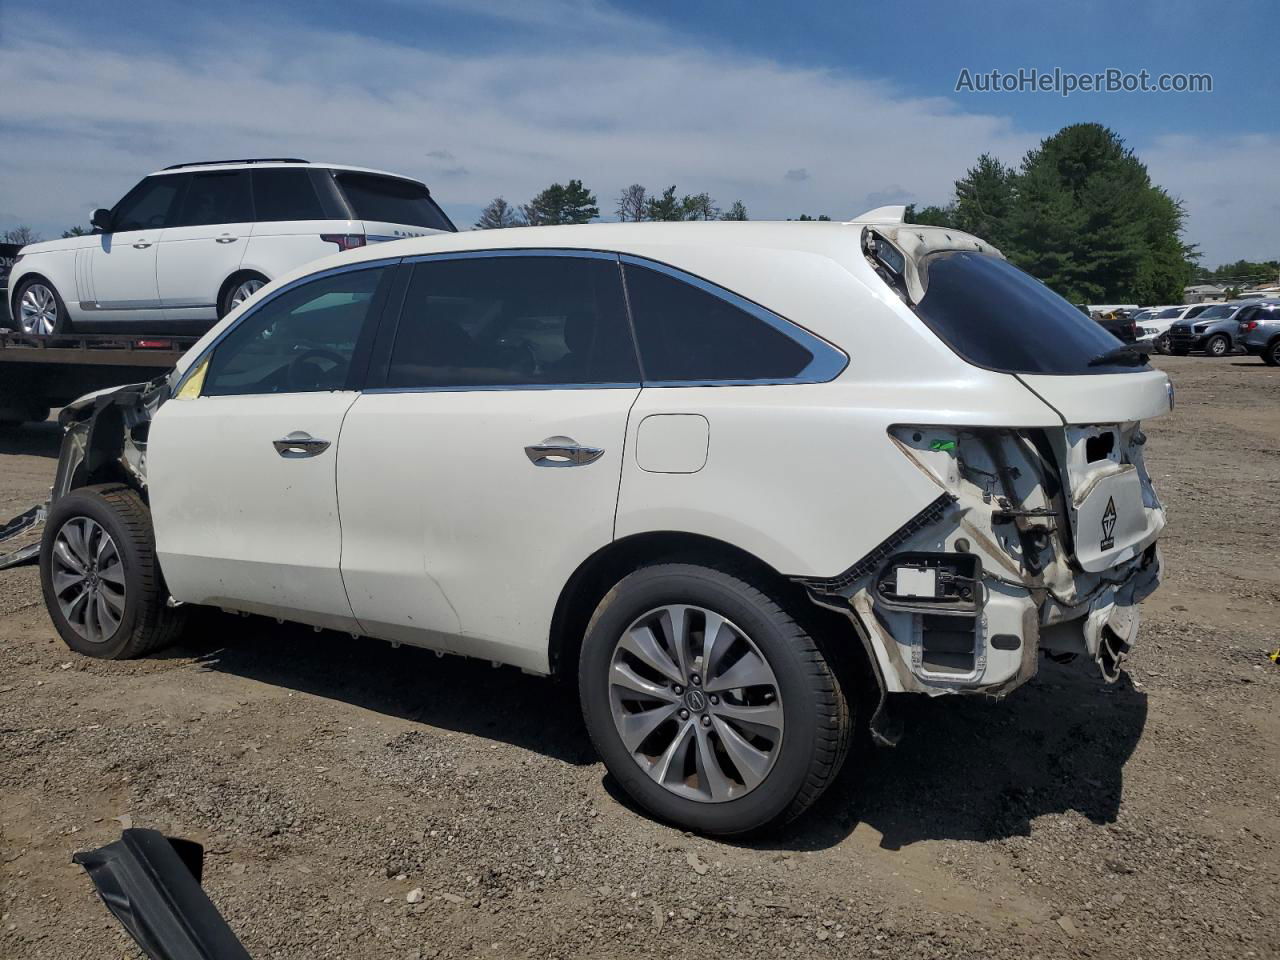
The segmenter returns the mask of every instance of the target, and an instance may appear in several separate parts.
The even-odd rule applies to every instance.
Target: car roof
[[[252,169],[293,168],[324,169],[371,174],[419,183],[423,182],[405,175],[371,168],[342,164],[296,160],[248,160],[244,161],[212,161],[205,163],[179,164],[154,172],[149,176],[157,176],[184,173]]]

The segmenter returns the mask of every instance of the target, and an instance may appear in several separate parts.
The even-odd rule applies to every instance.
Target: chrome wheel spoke
[[[80,564],[82,569],[87,568],[90,562],[90,552],[86,540],[86,529],[88,521],[78,518],[68,522],[63,529],[63,535],[67,546]]]
[[[55,536],[51,568],[51,583],[63,618],[82,638],[92,643],[105,642],[115,634],[123,620],[127,596],[126,574],[123,557],[113,539],[106,529],[90,517],[78,516],[65,521]]]
[[[86,578],[83,573],[69,572],[62,570],[54,570],[51,574],[55,594],[62,596],[71,588],[84,583]]]
[[[87,573],[87,568],[72,551],[65,538],[59,536],[54,546],[54,557],[66,568],[83,576]]]
[[[776,761],[783,740],[783,712],[777,678],[758,646],[722,614],[697,606],[673,604],[654,609],[637,618],[616,640],[608,677],[610,709],[620,742],[649,777],[675,795],[702,802],[724,802],[745,795],[765,780]]]

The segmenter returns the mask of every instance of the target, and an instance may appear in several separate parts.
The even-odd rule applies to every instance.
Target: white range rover
[[[84,398],[61,413],[66,433],[40,560],[44,593],[55,628],[76,652],[109,659],[138,656],[173,638],[192,605],[209,605],[455,653],[575,680],[589,733],[611,773],[650,812],[695,830],[728,835],[785,821],[810,805],[839,771],[855,722],[892,742],[889,705],[902,694],[1002,696],[1034,676],[1041,653],[1089,657],[1113,681],[1138,629],[1138,603],[1158,585],[1164,513],[1143,463],[1143,420],[1171,409],[1169,379],[979,238],[904,222],[897,207],[847,223],[604,224],[448,234],[350,251],[278,280],[211,330],[165,379]]]
[[[93,233],[27,245],[18,254],[9,278],[10,313],[24,333],[201,333],[267,283],[319,257],[371,243],[456,229],[420,182],[380,171],[292,159],[262,159],[174,165],[144,178],[112,208],[93,212]]]

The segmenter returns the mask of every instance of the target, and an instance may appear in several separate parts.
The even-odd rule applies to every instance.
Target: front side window
[[[358,343],[372,320],[371,308],[380,284],[388,274],[387,268],[376,267],[344,272],[303,283],[274,297],[245,317],[215,347],[207,367],[202,394],[208,396],[310,392],[345,389]]]
[[[249,222],[254,219],[250,186],[250,176],[248,170],[235,170],[192,174],[177,222],[178,226],[192,226]]]
[[[618,265],[613,259],[565,256],[518,255],[434,260],[414,265],[394,341],[386,386],[404,388],[518,387],[540,385],[639,384],[639,373],[627,321]]]
[[[339,172],[335,178],[357,219],[425,227],[453,232],[454,227],[430,196],[425,186],[416,182],[392,177],[352,172]]]
[[[814,360],[814,354],[785,332],[722,296],[656,269],[629,263],[625,265],[628,296],[646,382],[729,382],[787,380],[801,376]]]
[[[924,295],[913,309],[932,331],[961,357],[978,366],[1005,373],[1068,374],[1131,372],[1148,368],[1110,361],[1092,367],[1090,362],[1119,348],[1115,337],[1084,316],[1050,288],[1000,257],[968,251],[948,251],[929,255],[922,264],[926,279]]]
[[[112,227],[114,231],[126,231],[162,228],[173,224],[175,208],[187,177],[180,175],[160,175],[145,179],[120,201],[114,212]]]

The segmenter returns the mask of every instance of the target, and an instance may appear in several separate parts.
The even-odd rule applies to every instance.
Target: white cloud
[[[110,204],[146,172],[173,162],[242,156],[290,155],[375,166],[422,178],[462,223],[496,194],[520,203],[551,181],[579,177],[597,192],[602,213],[611,214],[617,192],[628,183],[710,192],[722,206],[742,198],[753,217],[784,217],[806,212],[845,217],[886,202],[946,202],[954,179],[983,151],[1014,162],[1045,133],[1017,131],[1006,116],[963,112],[950,99],[913,97],[880,80],[705,48],[597,2],[537,0],[514,7],[490,1],[427,0],[512,24],[512,38],[556,33],[567,20],[594,40],[565,45],[516,41],[501,52],[462,53],[430,47],[430,30],[399,43],[317,28],[193,18],[182,50],[149,48],[136,34],[118,45],[41,13],[8,11],[0,49],[0,88],[6,91],[7,150],[0,208],[51,233],[85,219],[91,206]],[[1275,212],[1259,212],[1276,194],[1275,173],[1264,172],[1276,142],[1216,141],[1211,148],[1169,137],[1148,150],[1134,143],[1157,179],[1187,201],[1192,236],[1209,258],[1261,255],[1276,246]],[[778,171],[802,171],[808,178],[780,176]]]

